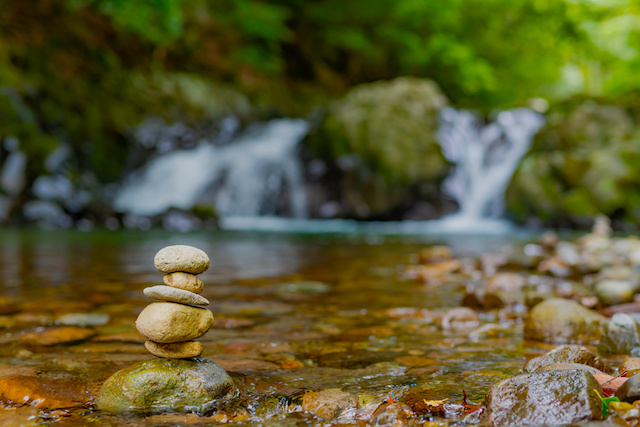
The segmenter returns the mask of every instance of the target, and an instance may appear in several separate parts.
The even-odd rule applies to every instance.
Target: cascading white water
[[[302,169],[295,150],[298,143],[308,131],[308,123],[300,119],[284,119],[271,121],[241,137],[232,144],[217,146],[204,140],[194,149],[173,151],[153,159],[142,172],[131,177],[127,180],[114,199],[114,207],[119,211],[135,215],[150,216],[165,212],[171,208],[189,209],[199,203],[212,203],[220,217],[239,216],[252,217],[277,214],[278,204],[285,191],[290,213],[293,217],[302,218],[307,217],[306,202]]]
[[[441,111],[441,123],[438,133],[438,138],[444,157],[455,165],[451,174],[445,181],[443,190],[459,204],[460,212],[440,220],[445,224],[466,229],[472,229],[480,224],[500,225],[499,219],[504,213],[504,195],[507,187],[520,160],[527,152],[534,136],[544,124],[543,116],[529,109],[521,108],[499,112],[495,122],[483,126],[479,117],[473,112],[446,108]]]

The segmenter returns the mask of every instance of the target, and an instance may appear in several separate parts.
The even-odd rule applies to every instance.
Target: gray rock
[[[565,345],[556,348],[540,356],[529,360],[524,366],[523,371],[529,373],[540,370],[550,365],[559,364],[577,364],[586,365],[607,373],[611,372],[611,369],[606,362],[593,354],[584,347],[576,345]]]
[[[141,312],[136,321],[136,328],[146,339],[159,343],[169,343],[189,341],[203,336],[209,329],[213,323],[213,314],[208,309],[168,302],[157,302],[149,305]]]
[[[599,352],[613,354],[629,354],[637,356],[640,351],[640,324],[634,320],[633,316],[623,313],[615,313],[612,317],[605,331],[598,348]]]
[[[160,271],[164,273],[170,273],[180,271],[195,274],[202,273],[208,269],[210,262],[206,253],[199,249],[191,246],[183,245],[168,246],[162,249],[155,255],[154,262],[155,267]]]
[[[170,286],[162,285],[158,285],[146,288],[142,291],[147,297],[158,300],[193,305],[209,305],[209,301],[202,296],[192,292]]]
[[[211,411],[221,404],[237,396],[238,391],[232,379],[218,364],[203,358],[187,359],[171,359],[158,358],[138,363],[115,373],[104,383],[95,402],[98,409],[114,413],[132,412],[136,413],[185,412],[206,413]]]
[[[534,306],[525,322],[524,333],[525,339],[547,342],[561,343],[596,344],[602,336],[607,319],[603,316],[587,308],[572,300],[553,298],[545,300]]]
[[[621,401],[631,403],[635,401],[640,399],[640,373],[632,376],[621,386],[617,390],[615,394]]]
[[[602,280],[597,282],[594,289],[597,297],[604,305],[614,305],[632,302],[637,289],[636,283],[626,280]]]
[[[486,412],[483,420],[495,427],[508,426],[560,426],[582,421],[598,420],[602,419],[601,405],[600,399],[594,391],[604,395],[602,389],[593,375],[587,372],[578,370],[555,370],[519,375],[505,379],[493,385],[485,398]]]
[[[604,372],[591,366],[583,364],[577,363],[554,363],[552,364],[543,366],[536,371],[537,372],[556,370],[579,370],[583,371],[588,372],[593,375],[600,374],[605,374]]]

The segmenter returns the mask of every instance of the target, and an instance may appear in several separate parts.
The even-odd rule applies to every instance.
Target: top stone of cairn
[[[154,264],[159,271],[164,273],[183,272],[194,274],[200,274],[208,269],[210,262],[206,253],[199,249],[191,246],[183,245],[168,246],[162,249],[155,255]]]

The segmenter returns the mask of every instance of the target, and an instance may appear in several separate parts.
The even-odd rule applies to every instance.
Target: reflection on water
[[[50,233],[2,231],[0,241],[0,377],[23,375],[81,381],[96,390],[113,371],[150,357],[133,325],[137,315],[148,302],[141,292],[144,287],[162,282],[162,275],[152,266],[156,250],[173,243],[197,246],[209,254],[213,266],[201,276],[206,285],[203,295],[210,300],[217,323],[202,339],[205,357],[211,358],[228,370],[244,394],[236,410],[247,412],[253,422],[280,409],[269,407],[272,398],[285,399],[293,406],[306,391],[337,387],[379,401],[408,387],[431,387],[449,397],[461,396],[463,388],[472,399],[481,399],[488,386],[504,375],[516,372],[523,362],[523,348],[518,327],[495,339],[470,341],[467,333],[445,332],[434,323],[430,313],[459,305],[466,282],[456,277],[437,287],[404,278],[404,268],[424,245],[431,242],[429,236],[363,234],[357,235],[334,234],[302,235],[274,233],[214,232],[188,234],[105,232]],[[459,255],[477,255],[492,249],[509,253],[512,242],[500,237],[448,237],[447,242]],[[29,333],[45,333],[61,324],[90,328],[96,335],[85,341],[45,345]],[[82,424],[81,417],[91,416],[100,421],[119,423],[109,415],[91,411],[91,398],[80,408],[64,414]],[[131,425],[150,425],[143,419],[131,419]],[[486,313],[482,322],[497,321],[494,314]]]

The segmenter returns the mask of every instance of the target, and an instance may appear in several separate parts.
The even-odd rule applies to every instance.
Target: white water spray
[[[284,119],[272,121],[240,138],[232,144],[217,147],[209,142],[201,142],[195,149],[174,151],[156,158],[140,173],[129,178],[115,198],[114,205],[118,211],[136,215],[149,216],[163,213],[172,208],[189,209],[198,203],[212,204],[220,217],[237,216],[257,217],[263,215],[276,215],[282,198],[286,199],[290,215],[297,218],[307,217],[306,202],[302,169],[296,154],[296,146],[308,131],[308,123],[300,119]]]

